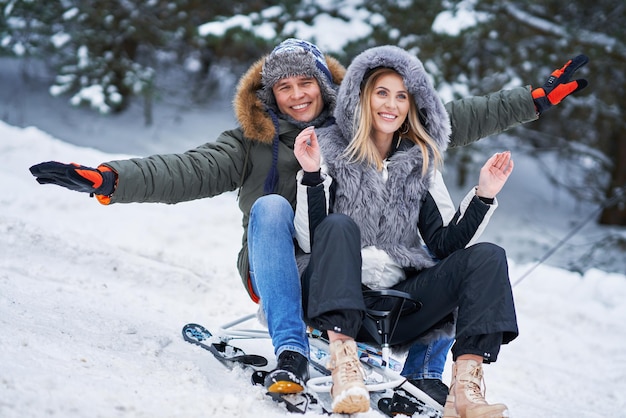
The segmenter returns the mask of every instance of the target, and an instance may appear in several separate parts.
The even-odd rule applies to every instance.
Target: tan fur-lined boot
[[[359,359],[355,341],[352,340],[344,341],[337,340],[330,344],[330,351],[331,359],[328,367],[332,372],[332,377],[333,385],[331,391],[333,412],[338,413],[349,414],[368,411],[370,407],[369,392],[365,386],[363,370]]]
[[[483,376],[482,364],[473,360],[458,360],[453,364],[452,375],[452,381],[447,399],[445,404],[443,418],[498,418],[509,417],[508,408],[503,404],[497,404],[489,405],[486,401],[482,390]]]

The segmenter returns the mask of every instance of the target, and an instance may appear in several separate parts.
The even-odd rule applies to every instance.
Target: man
[[[333,58],[325,55],[314,45],[303,40],[289,39],[280,44],[269,54],[252,65],[239,81],[233,104],[240,127],[221,133],[217,139],[181,154],[160,155],[103,163],[97,168],[54,162],[46,162],[30,167],[31,172],[40,184],[55,184],[74,190],[93,194],[101,204],[140,202],[175,203],[214,196],[239,188],[239,206],[243,216],[243,244],[238,259],[238,268],[245,287],[253,301],[261,304],[277,358],[277,368],[267,375],[266,386],[270,392],[294,393],[302,390],[308,377],[308,345],[302,313],[302,296],[299,291],[299,273],[307,259],[296,257],[299,251],[293,240],[293,210],[296,200],[296,174],[300,167],[293,153],[294,138],[306,126],[322,127],[333,122],[332,115],[336,97],[336,88],[343,78],[346,69]],[[452,124],[451,146],[460,146],[538,118],[539,114],[587,84],[581,80],[568,82],[572,72],[578,69],[570,62],[559,71],[566,70],[566,74],[552,82],[551,88],[531,90],[526,86],[485,96],[454,101],[446,105]],[[413,346],[409,361],[422,361],[429,347]],[[408,376],[419,386],[420,376]],[[447,352],[442,350],[441,369]],[[439,376],[435,370],[430,376]]]

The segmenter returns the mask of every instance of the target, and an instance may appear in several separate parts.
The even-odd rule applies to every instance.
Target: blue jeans
[[[414,344],[410,349],[402,371],[401,375],[411,380],[426,379],[437,379],[442,380],[442,376],[448,352],[454,341],[453,338],[443,338],[433,341],[427,345],[423,344]]]
[[[309,348],[303,316],[301,283],[295,257],[294,231],[294,212],[289,202],[280,195],[273,194],[264,196],[256,200],[251,209],[248,230],[248,241],[250,274],[254,291],[260,298],[260,302],[268,323],[268,328],[276,356],[286,350],[295,351],[309,358]]]

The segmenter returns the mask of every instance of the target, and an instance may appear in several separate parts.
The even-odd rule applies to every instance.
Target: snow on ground
[[[0,122],[0,334],[0,417],[224,417],[285,417],[285,410],[264,397],[262,389],[251,386],[241,370],[228,371],[204,351],[183,341],[179,331],[185,322],[200,322],[212,328],[255,310],[256,306],[249,301],[236,273],[235,262],[241,237],[241,221],[234,193],[179,205],[137,204],[102,206],[86,195],[51,186],[38,185],[28,171],[28,166],[45,160],[73,161],[92,166],[104,161],[126,157],[68,144],[35,128],[18,128]],[[521,333],[517,340],[503,348],[498,362],[485,367],[488,399],[507,403],[516,418],[623,416],[626,406],[626,352],[622,349],[626,311],[626,276],[592,269],[581,275],[541,264],[514,287]],[[523,276],[534,264],[519,264],[510,259],[511,281]],[[382,416],[372,410],[361,417]],[[449,362],[445,379],[449,379]]]

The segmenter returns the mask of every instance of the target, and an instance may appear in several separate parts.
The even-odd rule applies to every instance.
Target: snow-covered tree
[[[4,55],[12,55],[25,58],[32,57],[44,57],[51,53],[53,43],[59,39],[55,36],[62,29],[58,24],[58,17],[64,9],[60,1],[54,0],[43,3],[33,0],[0,0],[0,9],[2,14],[0,18],[0,52]]]
[[[584,68],[576,75],[589,78],[590,87],[579,94],[568,98],[560,105],[559,116],[544,118],[529,127],[515,132],[524,142],[533,144],[534,150],[553,157],[559,162],[558,167],[548,165],[551,177],[583,200],[600,202],[611,201],[617,193],[626,194],[626,117],[626,35],[622,23],[626,17],[626,4],[618,4],[609,0],[581,0],[565,3],[555,0],[534,4],[522,1],[504,2],[482,0],[474,2],[459,2],[460,7],[475,2],[474,13],[481,14],[485,19],[457,36],[458,48],[448,56],[456,56],[461,75],[466,73],[469,87],[477,90],[481,88],[481,78],[491,79],[491,89],[504,86],[512,80],[521,80],[538,88],[553,69],[563,64],[564,59],[583,53],[590,57],[589,68]],[[626,225],[626,202],[622,198],[622,205],[612,205],[605,208],[600,218],[600,223]],[[442,68],[449,69],[451,57],[442,61]],[[447,72],[450,78],[455,74]]]
[[[265,2],[238,3],[225,0],[206,2],[198,0],[52,0],[46,3],[30,0],[0,0],[5,19],[0,20],[0,47],[4,53],[20,56],[36,56],[50,61],[56,69],[56,79],[50,90],[53,95],[69,94],[72,104],[87,104],[103,113],[123,111],[134,96],[144,96],[148,108],[153,95],[158,94],[157,72],[175,64],[179,73],[206,74],[212,63],[224,56],[234,56],[238,59],[250,59],[236,55],[237,49],[215,42],[211,43],[198,34],[198,27],[217,18],[266,7]],[[243,46],[245,38],[238,43]],[[258,56],[259,49],[253,52]]]

